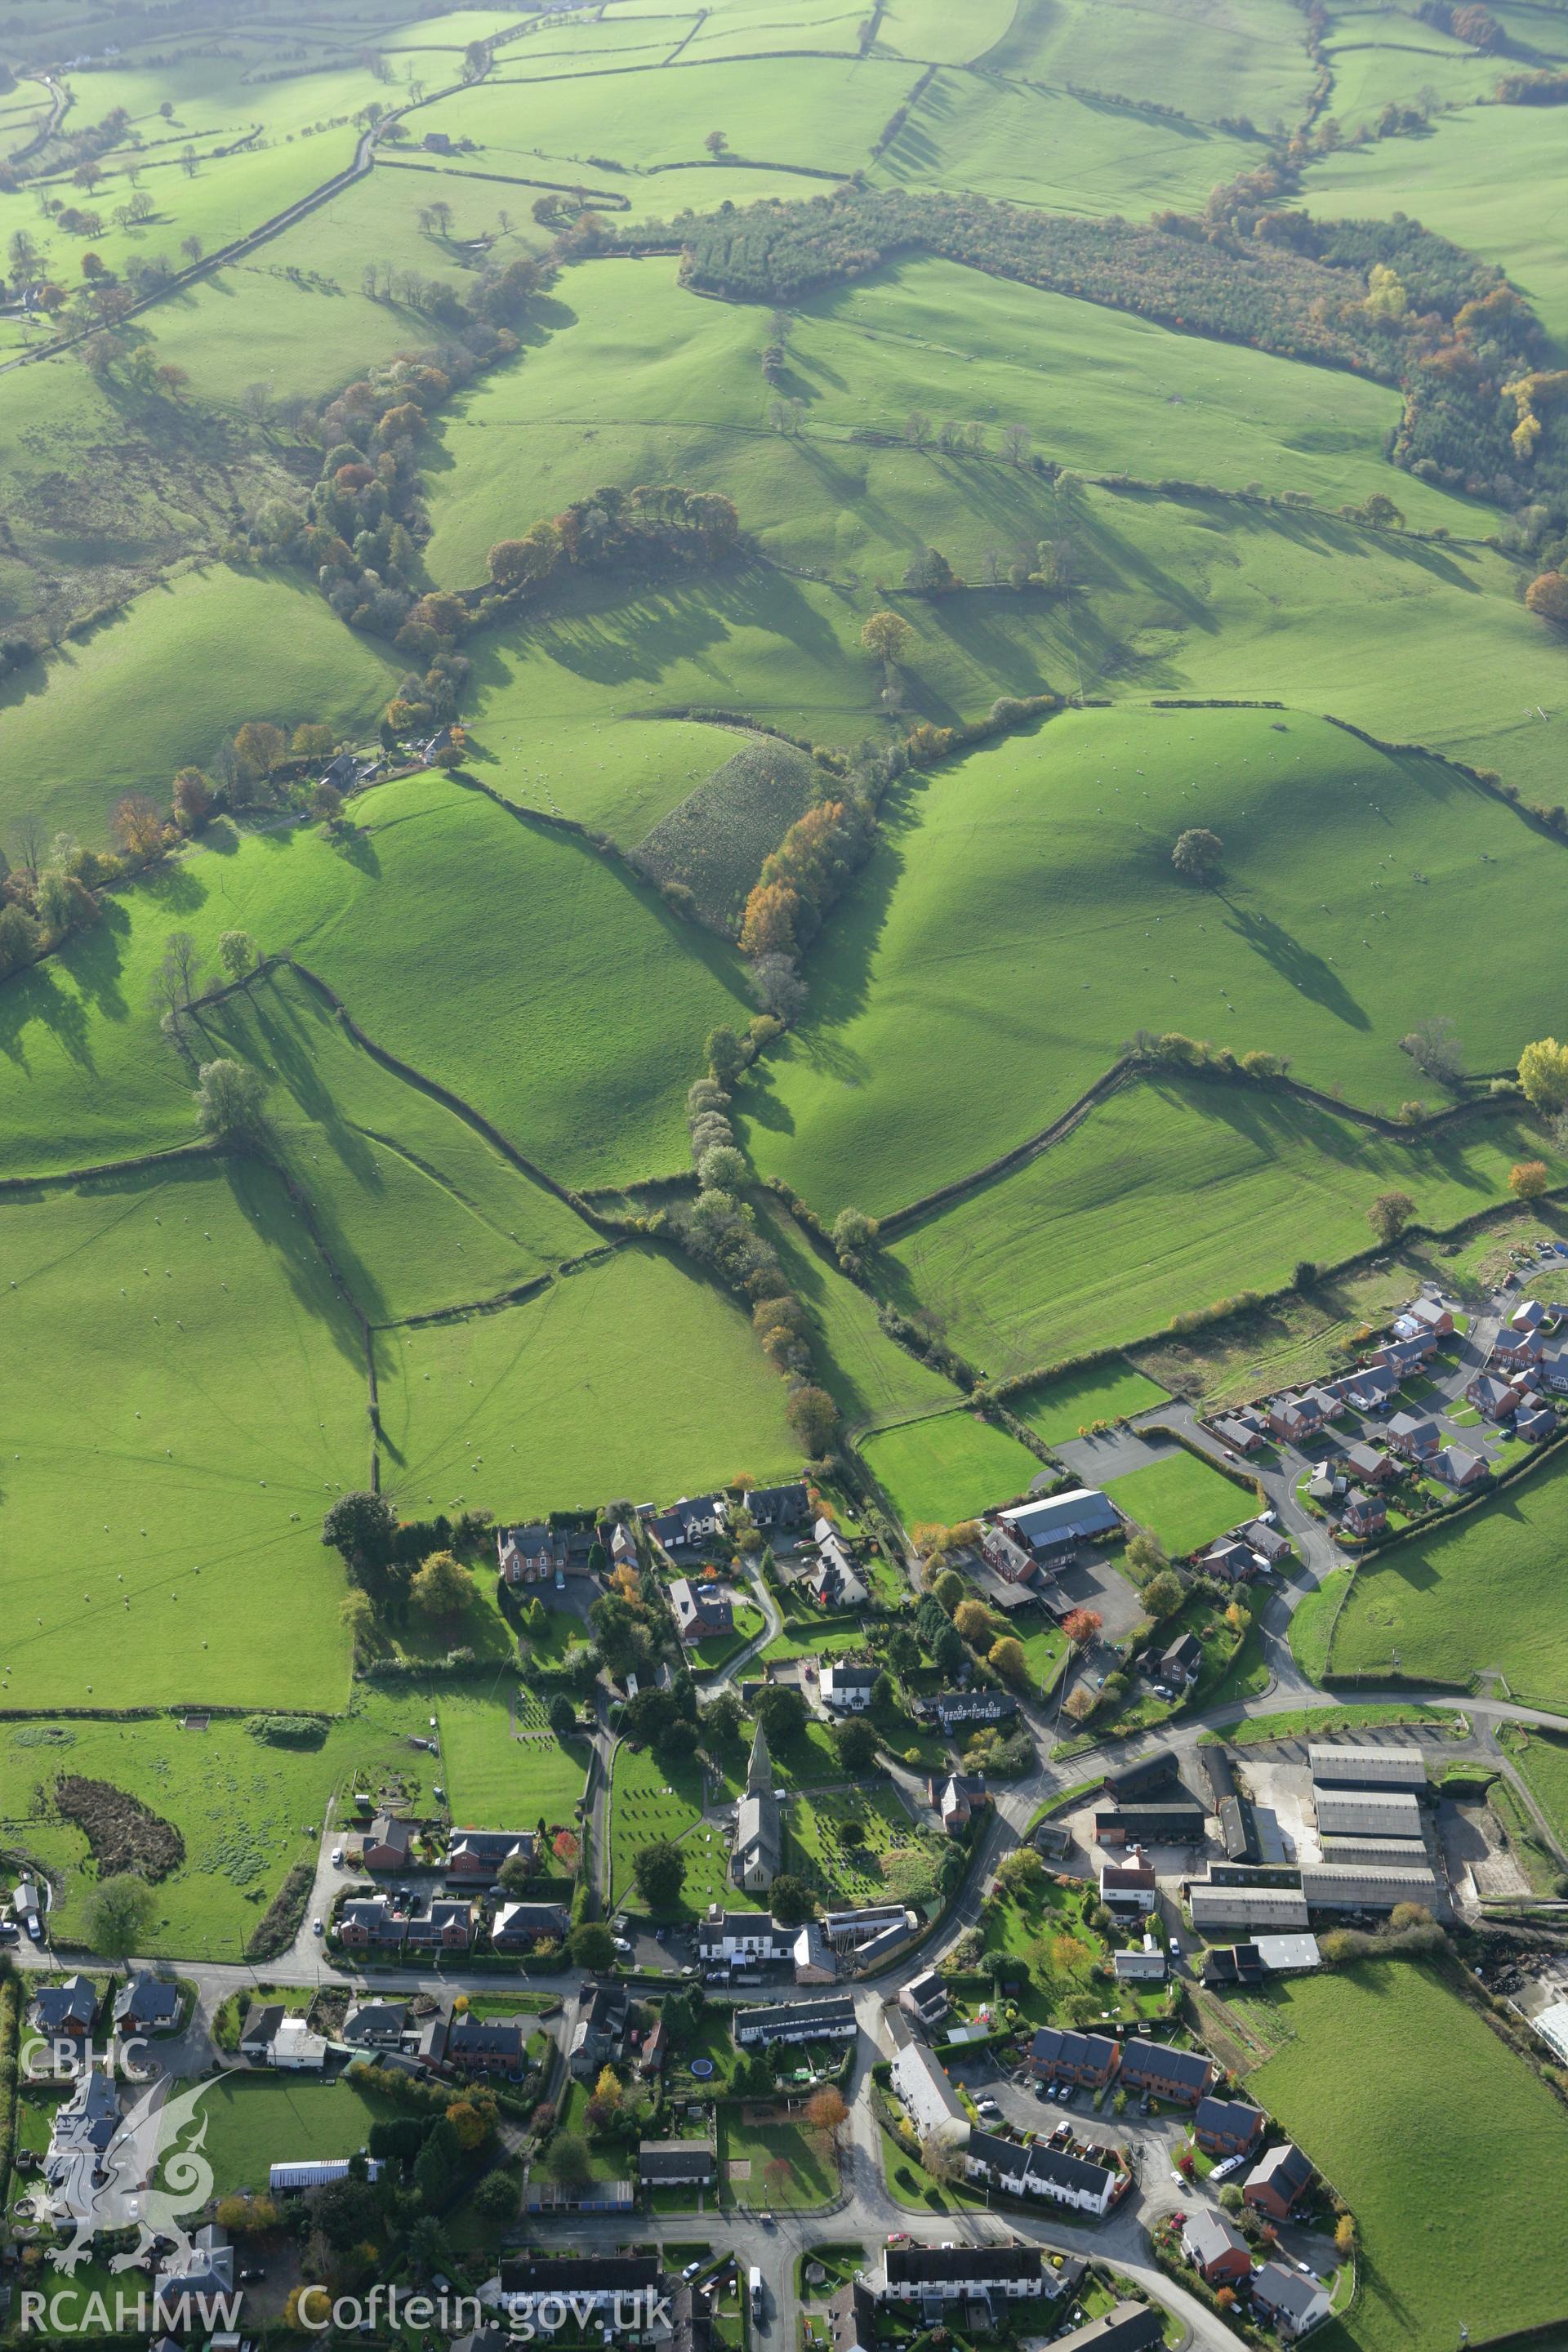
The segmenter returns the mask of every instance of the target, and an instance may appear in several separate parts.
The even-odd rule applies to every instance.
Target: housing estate
[[[972,2131],[963,2151],[966,2177],[1016,2196],[1036,2197],[1101,2218],[1107,2212],[1122,2177],[1113,2168],[1067,2154],[1039,2140],[1027,2146],[993,2132]]]

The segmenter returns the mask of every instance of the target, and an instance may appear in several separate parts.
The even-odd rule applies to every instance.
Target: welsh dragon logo
[[[175,2267],[196,2257],[190,2235],[179,2220],[203,2208],[212,2193],[215,2173],[203,2153],[207,2119],[198,2112],[208,2085],[203,2083],[170,2097],[166,2077],[145,2088],[122,2115],[106,2076],[87,2077],[59,2113],[43,2181],[32,2190],[23,2210],[33,2222],[71,2231],[69,2241],[48,2250],[50,2263],[69,2274],[89,2257],[96,2234],[135,2229],[136,2244],[112,2258],[110,2267],[116,2273],[146,2263],[157,2238],[173,2242],[164,2254]]]

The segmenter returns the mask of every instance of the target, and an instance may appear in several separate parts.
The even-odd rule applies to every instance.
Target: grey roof
[[[712,2145],[705,2139],[690,2139],[640,2142],[637,2166],[643,2177],[649,2179],[689,2179],[695,2173],[711,2175],[716,2169],[716,2156]]]
[[[150,1972],[142,1972],[132,1978],[115,1998],[113,2013],[116,2025],[130,2021],[146,2025],[171,2023],[178,2017],[182,1999],[176,1983],[153,1976]]]
[[[1114,2064],[1118,2044],[1109,2037],[1046,2026],[1037,2029],[1031,2046],[1030,2057],[1033,2064],[1107,2073]]]
[[[773,2006],[747,2006],[736,2020],[737,2026],[749,2027],[754,2034],[765,2039],[817,2033],[831,2037],[855,2031],[857,2022],[854,1999],[847,1994],[808,2002],[792,2002]]]
[[[1206,2132],[1217,2136],[1250,2136],[1262,2129],[1264,2119],[1261,2111],[1244,2102],[1228,2100],[1209,2095],[1201,2099],[1194,2117],[1194,2130],[1200,2133]]]
[[[1247,2252],[1247,2242],[1224,2212],[1209,2207],[1201,2207],[1189,2212],[1182,2231],[1184,2244],[1200,2269],[1228,2253]]]
[[[1243,2192],[1259,2186],[1268,2186],[1289,2202],[1292,2202],[1302,2194],[1313,2177],[1313,2168],[1300,2149],[1288,2140],[1268,2150],[1247,2175]]]
[[[1121,1524],[1119,1515],[1107,1496],[1100,1489],[1078,1488],[1052,1497],[1044,1497],[1002,1511],[998,1516],[1012,1530],[1036,1549],[1048,1548],[1076,1540],[1084,1536],[1114,1532]]]
[[[1193,2090],[1204,2089],[1215,2072],[1213,2062],[1204,2052],[1175,2049],[1161,2043],[1132,2039],[1123,2046],[1121,2077],[1128,2081],[1171,2081]]]
[[[1305,2277],[1279,2261],[1272,2261],[1253,2273],[1252,2295],[1270,2309],[1300,2319],[1310,2311],[1315,2299],[1323,2294],[1322,2283],[1316,2277]]]
[[[1057,2352],[1144,2352],[1144,2348],[1163,2345],[1163,2328],[1159,2312],[1148,2305],[1124,2301],[1117,2303],[1109,2312],[1066,2336],[1055,2338]]]
[[[973,2282],[997,2284],[1041,2280],[1045,2251],[1037,2245],[946,2247],[911,2243],[887,2249],[886,2274],[889,2289]]]

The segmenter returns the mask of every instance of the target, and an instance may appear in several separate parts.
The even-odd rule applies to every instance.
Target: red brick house
[[[1270,2149],[1248,2175],[1243,2188],[1244,2201],[1276,2222],[1286,2222],[1316,2178],[1309,2161],[1293,2143],[1284,2142]]]

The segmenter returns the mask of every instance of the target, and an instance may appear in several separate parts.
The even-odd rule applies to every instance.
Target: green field
[[[1247,2089],[1276,2116],[1355,2213],[1363,2249],[1359,2304],[1342,2327],[1342,2339],[1368,2352],[1457,2340],[1460,2319],[1482,2307],[1488,2330],[1500,2334],[1561,2317],[1563,2299],[1554,2242],[1568,2221],[1568,2162],[1552,2095],[1435,1972],[1410,1963],[1390,1962],[1293,1979],[1258,2006],[1267,2030],[1283,2046],[1247,2079]],[[1477,2306],[1473,2250],[1478,2231],[1505,2235],[1510,2260],[1488,2272],[1482,2306]],[[1391,2145],[1442,2151],[1442,2162],[1418,2180],[1386,2159]],[[1526,2230],[1511,2226],[1512,2188],[1521,2166],[1531,2183],[1531,2217]]]
[[[748,1474],[760,1483],[798,1472],[800,1454],[784,1422],[785,1389],[757,1350],[742,1311],[676,1259],[635,1244],[552,1283],[542,1295],[503,1311],[377,1335],[376,1352],[382,1428],[390,1486],[413,1510],[483,1498],[504,1518],[542,1509],[586,1507],[618,1498],[666,1500]]]
[[[328,2083],[306,2074],[285,2076],[237,2076],[216,2081],[204,2095],[199,2111],[205,2122],[204,2150],[220,2196],[245,2190],[266,2194],[269,2165],[275,2162],[339,2158],[364,2150],[371,2125],[395,2112],[390,2102],[359,2087],[352,2079]]]
[[[1115,1422],[1148,1411],[1168,1401],[1164,1391],[1126,1363],[1114,1359],[1057,1378],[1011,1399],[1009,1409],[1048,1444],[1071,1440],[1099,1422]]]
[[[429,1694],[438,1723],[447,1801],[454,1822],[505,1828],[533,1828],[541,1818],[548,1828],[572,1824],[590,1758],[587,1742],[577,1738],[561,1742],[548,1732],[532,1728],[519,1738],[516,1686],[499,1675],[494,1686],[436,1685]]]
[[[1178,1559],[1205,1547],[1256,1507],[1256,1498],[1184,1449],[1143,1468],[1110,1480],[1106,1490],[1120,1511],[1154,1534],[1171,1556]]]
[[[790,2124],[745,2124],[731,2106],[719,2109],[719,2153],[724,2183],[736,2204],[757,2210],[798,2209],[825,2205],[835,2192],[838,2168],[816,2133]]]
[[[1097,1345],[1125,1344],[1216,1299],[1287,1285],[1309,1234],[1322,1263],[1368,1248],[1367,1209],[1384,1189],[1407,1190],[1424,1223],[1439,1230],[1506,1198],[1510,1166],[1545,1148],[1533,1131],[1507,1117],[1412,1144],[1384,1138],[1325,1110],[1260,1090],[1158,1079],[1123,1089],[1050,1150],[900,1234],[883,1259],[884,1278],[896,1304],[920,1303],[942,1318],[947,1340],[994,1378],[1059,1362]]]
[[[1511,1756],[1552,1826],[1559,1844],[1568,1845],[1568,1738],[1547,1731],[1519,1727],[1510,1748]]]
[[[636,1853],[646,1845],[664,1842],[679,1843],[688,1865],[676,1916],[699,1918],[711,1902],[728,1903],[734,1892],[728,1876],[727,1847],[717,1827],[702,1822],[703,1769],[693,1759],[666,1759],[623,1743],[616,1749],[611,1786],[610,1856],[612,1901],[622,1906],[640,1906],[633,1874]]]
[[[1364,1104],[1404,1097],[1413,1073],[1395,1044],[1496,923],[1521,919],[1542,892],[1568,895],[1568,859],[1504,807],[1430,761],[1382,757],[1322,722],[1248,711],[1075,712],[912,782],[900,797],[861,891],[819,960],[821,1011],[770,1066],[771,1093],[752,1116],[753,1149],[825,1213],[851,1201],[879,1215],[977,1169],[1047,1125],[1115,1060],[1121,1042],[1138,1030],[1180,1030],[1241,1053],[1258,1046],[1289,1056],[1297,1076]],[[1500,998],[1491,1027],[1480,1004],[1467,1008],[1467,1044],[1480,1066],[1498,1066],[1548,1011],[1545,987],[1532,1008]],[[1225,876],[1212,891],[1184,882],[1170,863],[1174,838],[1201,823],[1225,842]],[[943,1069],[947,1118],[932,1121],[925,1079],[933,1062]],[[1300,856],[1306,807],[1317,838],[1332,837],[1332,857]],[[989,910],[978,932],[958,919],[973,903]]]
[[[860,1450],[907,1529],[926,1522],[950,1526],[1023,1495],[1044,1472],[1044,1465],[1012,1436],[965,1410],[931,1416],[872,1433],[861,1442]]]
[[[1557,1572],[1568,1521],[1568,1465],[1553,1461],[1453,1526],[1413,1536],[1358,1570],[1335,1627],[1329,1663],[1335,1673],[1369,1673],[1388,1665],[1396,1649],[1403,1675],[1464,1683],[1476,1673],[1500,1669],[1515,1694],[1526,1701],[1553,1706],[1568,1700],[1568,1630],[1563,1624]]]

